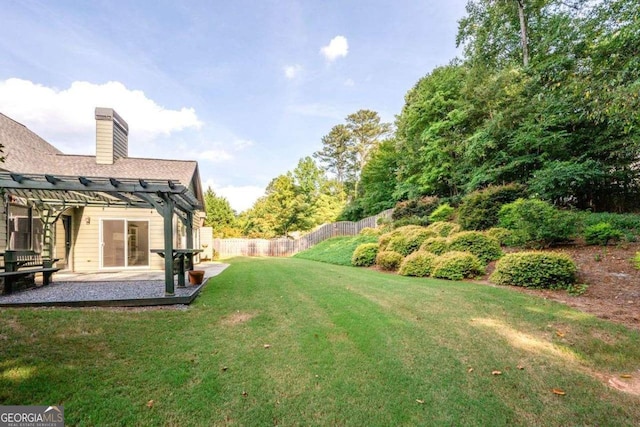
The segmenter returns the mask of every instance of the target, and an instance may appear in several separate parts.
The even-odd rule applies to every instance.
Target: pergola
[[[188,188],[177,181],[167,180],[123,179],[119,178],[28,174],[23,174],[8,172],[0,172],[0,193],[22,199],[37,209],[40,213],[43,224],[44,241],[43,250],[50,258],[53,253],[53,226],[65,210],[69,208],[93,206],[98,207],[118,207],[149,208],[154,209],[163,217],[164,229],[165,291],[166,295],[173,295],[174,291],[173,238],[173,214],[177,215],[186,226],[186,243],[189,248],[193,248],[193,216],[195,211],[202,208],[201,204]]]

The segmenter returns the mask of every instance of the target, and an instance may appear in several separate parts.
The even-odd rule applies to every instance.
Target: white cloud
[[[344,86],[351,87],[353,87],[355,84],[354,80],[350,78],[348,78],[343,82]]]
[[[348,44],[347,39],[343,36],[340,35],[335,37],[330,41],[328,45],[321,48],[320,51],[330,63],[341,57],[346,57],[348,53]]]
[[[205,181],[203,186],[205,189],[211,187],[218,196],[222,196],[226,198],[233,209],[239,213],[252,207],[255,201],[264,194],[265,189],[261,187],[250,185],[238,186],[230,185],[222,186],[216,185],[213,180],[210,179]]]
[[[293,64],[295,65],[288,65],[283,68],[285,75],[286,78],[291,80],[297,78],[300,74],[302,70],[302,66],[298,64]]]
[[[16,78],[0,81],[0,111],[20,122],[27,123],[31,130],[41,135],[64,151],[68,149],[85,152],[89,146],[93,150],[95,127],[94,107],[105,107],[114,108],[129,124],[130,132],[129,139],[136,142],[147,143],[160,136],[168,136],[173,133],[188,129],[200,129],[202,124],[193,108],[183,107],[177,111],[162,107],[139,90],[128,89],[124,84],[115,81],[99,84],[81,81],[73,82],[69,88],[63,90]]]

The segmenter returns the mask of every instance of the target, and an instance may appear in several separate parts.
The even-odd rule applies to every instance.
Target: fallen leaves
[[[148,408],[152,408],[154,405],[154,400],[149,400],[146,404],[146,405]]]
[[[502,375],[502,372],[498,370],[493,370],[492,372],[492,376],[493,375],[495,376]]]
[[[272,346],[269,344],[264,344],[264,348],[267,349],[268,349]]]
[[[622,374],[621,373],[620,378],[627,379],[631,379],[632,377],[632,375],[628,374]]]
[[[566,395],[566,392],[564,390],[556,388],[553,388],[552,391],[553,394],[560,395]]]
[[[425,401],[420,399],[416,399],[416,402],[420,404],[424,404],[425,402]]]
[[[472,373],[474,370],[474,368],[473,367],[469,367],[467,370],[468,373]]]

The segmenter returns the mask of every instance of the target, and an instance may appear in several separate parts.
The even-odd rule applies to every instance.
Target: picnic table
[[[178,275],[178,287],[185,287],[185,271],[186,273],[185,264],[189,265],[187,266],[188,270],[193,270],[193,256],[204,251],[201,249],[173,249],[172,254],[172,259],[177,263],[178,271],[173,273]],[[155,253],[165,259],[165,249],[150,249],[151,253]]]
[[[42,258],[40,254],[31,250],[9,250],[0,254],[4,259],[4,271],[0,271],[0,278],[4,278],[5,283],[4,288],[4,294],[9,294],[13,292],[13,286],[19,278],[40,273],[43,275],[43,286],[49,285],[52,274],[60,270],[52,265],[60,259],[50,259]]]

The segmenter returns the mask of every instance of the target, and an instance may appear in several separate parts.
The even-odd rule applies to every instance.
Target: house
[[[160,256],[151,252],[152,248],[184,248],[188,246],[199,248],[199,229],[203,221],[203,195],[197,162],[128,157],[128,124],[111,108],[96,108],[96,155],[69,155],[63,153],[23,125],[0,113],[0,142],[3,146],[4,163],[0,163],[0,173],[6,177],[0,191],[3,201],[0,205],[0,246],[9,250],[31,249],[58,259],[57,267],[76,272],[88,272],[130,269],[167,269],[167,264]],[[167,246],[166,236],[172,233],[171,246]],[[24,182],[33,183],[25,187]]]

